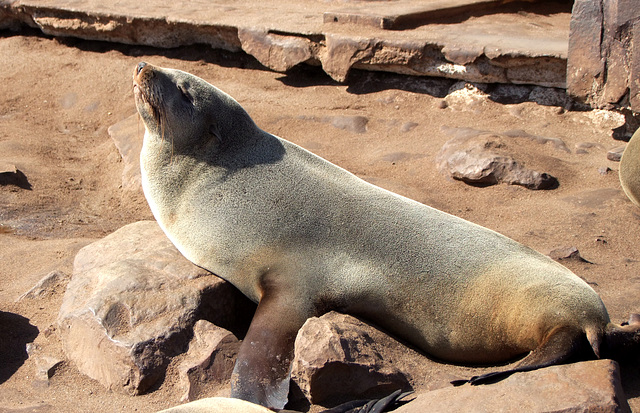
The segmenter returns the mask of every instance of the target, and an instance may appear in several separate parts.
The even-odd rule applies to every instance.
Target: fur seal
[[[622,188],[627,196],[635,205],[640,206],[640,129],[633,134],[624,151],[620,161],[619,176]]]
[[[294,144],[261,130],[236,100],[200,78],[184,72],[141,63],[134,69],[133,82],[136,105],[146,128],[141,158],[143,190],[153,213],[163,230],[185,257],[235,285],[259,306],[241,347],[231,380],[231,396],[279,410],[286,404],[295,336],[306,319],[334,309],[372,322],[442,361],[466,364],[501,364],[525,356],[515,368],[470,379],[472,383],[486,382],[517,371],[525,371],[565,362],[582,351],[591,356],[606,356],[614,344],[639,345],[638,325],[614,326],[599,296],[588,284],[555,261],[496,232],[377,187]]]

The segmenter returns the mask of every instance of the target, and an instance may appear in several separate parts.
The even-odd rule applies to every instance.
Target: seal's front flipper
[[[519,362],[514,368],[506,370],[493,372],[473,377],[467,380],[456,380],[451,382],[455,387],[467,383],[472,385],[491,384],[502,380],[517,372],[525,372],[535,370],[546,367],[565,363],[583,351],[590,351],[593,356],[593,351],[587,338],[584,332],[566,328],[558,328],[549,334],[548,338],[537,348]]]
[[[296,307],[294,303],[284,297],[265,294],[259,304],[249,329],[240,348],[236,363],[231,378],[231,397],[242,399],[274,409],[283,409],[288,399],[291,365],[293,358],[294,343],[299,329],[310,315]]]

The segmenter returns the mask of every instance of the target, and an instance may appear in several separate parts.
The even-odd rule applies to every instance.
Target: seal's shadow
[[[30,324],[29,319],[14,313],[4,312],[0,311],[0,384],[6,382],[24,363],[28,357],[26,349],[27,343],[32,342],[38,336],[39,332],[38,328]]]

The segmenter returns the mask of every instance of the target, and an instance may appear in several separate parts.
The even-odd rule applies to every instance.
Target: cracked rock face
[[[556,138],[544,138],[514,131],[502,135],[467,129],[460,129],[455,132],[458,136],[446,142],[436,158],[437,167],[442,172],[456,179],[471,185],[486,186],[503,183],[513,185],[519,185],[533,190],[544,189],[552,189],[558,186],[558,180],[548,173],[527,168],[523,162],[518,160],[519,155],[516,149],[515,138],[523,138],[543,144],[548,142],[563,150],[567,148],[565,144]]]
[[[143,221],[128,225],[108,236],[85,247],[78,253],[74,262],[74,272],[65,294],[58,318],[59,330],[64,351],[83,373],[102,383],[106,388],[131,394],[143,393],[163,375],[170,358],[185,351],[196,319],[205,315],[221,324],[237,322],[243,312],[252,317],[252,307],[245,311],[237,307],[237,302],[246,303],[244,296],[223,280],[187,261],[170,242],[155,221]]]
[[[399,370],[391,361],[390,350],[403,346],[374,328],[350,316],[334,312],[330,312],[318,318],[310,318],[299,331],[295,344],[295,356],[292,369],[292,379],[300,388],[305,396],[311,403],[316,404],[330,399],[351,398],[363,398],[383,396],[398,388],[406,390],[411,389],[408,374]]]

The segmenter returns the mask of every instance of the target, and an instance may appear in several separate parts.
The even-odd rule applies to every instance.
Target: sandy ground
[[[135,113],[131,82],[132,68],[140,61],[186,70],[202,77],[234,96],[264,129],[296,143],[378,185],[498,231],[544,253],[559,247],[575,246],[590,263],[570,262],[566,265],[599,291],[614,321],[623,322],[630,312],[640,312],[640,210],[624,198],[617,176],[618,164],[606,159],[606,151],[622,144],[612,138],[611,127],[619,126],[599,112],[572,112],[527,101],[509,104],[494,102],[497,93],[468,105],[442,102],[453,82],[357,72],[342,86],[314,68],[297,69],[287,75],[267,71],[251,58],[195,47],[171,51],[71,40],[62,41],[39,36],[0,32],[0,162],[13,164],[26,175],[30,189],[8,184],[0,187],[0,411],[77,412],[152,411],[178,404],[179,395],[172,375],[146,395],[131,397],[112,392],[79,373],[73,363],[65,362],[57,367],[48,382],[37,378],[35,358],[26,358],[25,344],[38,348],[38,352],[63,358],[54,328],[64,288],[58,288],[38,300],[17,299],[52,269],[71,274],[73,258],[78,249],[128,223],[152,217],[140,193],[121,190],[122,162],[106,128]],[[443,132],[442,126],[474,128],[496,132],[520,129],[532,134],[563,139],[572,153],[555,150],[552,146],[523,143],[521,149],[538,153],[527,165],[555,175],[561,183],[556,190],[532,191],[516,186],[473,187],[449,179],[436,170],[434,159],[441,146],[452,137]],[[634,411],[640,411],[640,376],[637,366],[623,366],[623,383]],[[586,153],[576,153],[576,146],[583,144]],[[611,168],[610,173],[599,173],[601,167]]]

